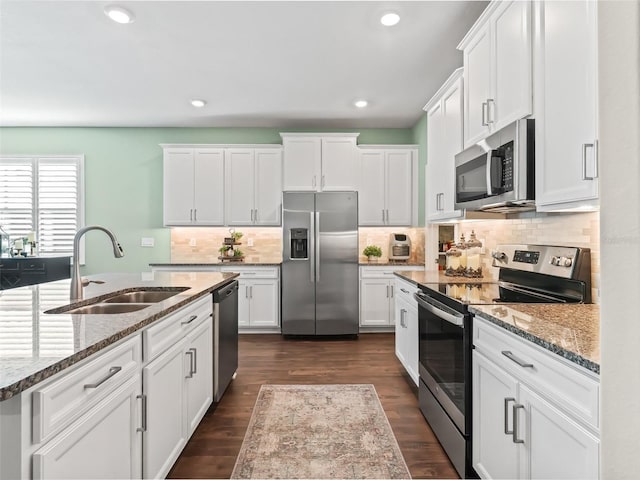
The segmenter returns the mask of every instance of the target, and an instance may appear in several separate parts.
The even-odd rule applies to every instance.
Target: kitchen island
[[[239,274],[230,272],[158,272],[135,274],[102,274],[89,277],[92,282],[84,290],[84,300],[72,303],[74,308],[105,302],[114,295],[145,291],[173,293],[169,298],[140,306],[140,310],[113,314],[76,314],[69,310],[69,280],[63,280],[4,291],[0,299],[0,363],[0,478],[132,478],[165,476],[212,402],[213,311],[212,292],[232,282]]]

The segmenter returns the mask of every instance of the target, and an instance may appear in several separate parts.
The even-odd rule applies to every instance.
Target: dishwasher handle
[[[236,293],[239,288],[238,281],[234,281],[224,287],[213,292],[213,297],[214,303],[219,303],[227,298],[232,295]]]

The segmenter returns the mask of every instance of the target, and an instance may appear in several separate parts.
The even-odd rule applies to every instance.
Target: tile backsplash
[[[171,263],[218,263],[219,249],[223,242],[224,238],[229,236],[229,229],[225,227],[181,227],[171,229]],[[260,228],[249,227],[235,229],[244,233],[239,247],[244,253],[246,262],[280,263],[282,259],[282,229],[278,227]],[[366,245],[377,245],[381,247],[383,254],[379,262],[388,262],[389,234],[394,233],[406,233],[412,241],[412,252],[409,262],[424,263],[424,228],[380,227],[359,228],[359,247],[360,261],[366,261],[366,257],[361,254]],[[253,246],[248,246],[249,240],[253,242]]]
[[[585,247],[591,249],[592,290],[593,303],[599,303],[600,273],[600,247],[599,242],[600,226],[599,212],[587,213],[539,213],[521,214],[519,219],[487,220],[471,222],[461,222],[458,227],[458,236],[463,232],[467,240],[473,229],[478,239],[482,240],[486,253],[482,256],[483,270],[485,278],[492,279],[497,279],[498,269],[491,266],[492,260],[490,253],[499,244],[535,244]]]

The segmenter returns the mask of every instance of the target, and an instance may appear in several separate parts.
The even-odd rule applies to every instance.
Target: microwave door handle
[[[492,172],[493,154],[492,150],[487,153],[486,170],[486,184],[487,196],[493,196],[492,181]]]

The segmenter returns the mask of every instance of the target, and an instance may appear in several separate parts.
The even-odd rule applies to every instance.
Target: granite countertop
[[[204,272],[144,272],[140,273],[117,273],[91,275],[88,279],[105,281],[101,284],[90,283],[84,290],[85,300],[74,302],[77,306],[93,303],[93,299],[103,299],[115,292],[126,292],[138,287],[189,287],[188,289],[160,302],[138,311],[119,314],[46,314],[45,311],[72,303],[69,296],[70,279],[0,291],[0,401],[5,400],[133,333],[226,284],[237,277],[238,273]]]
[[[282,259],[268,259],[262,260],[256,261],[244,261],[240,262],[234,261],[229,261],[225,262],[219,261],[202,262],[194,263],[182,263],[178,262],[164,263],[150,263],[149,266],[154,267],[178,267],[182,268],[187,267],[234,266],[280,266],[282,263]]]
[[[447,283],[461,284],[462,283],[495,283],[495,280],[488,277],[476,278],[446,276],[443,271],[402,271],[400,268],[399,271],[395,272],[395,275],[418,286],[422,284]]]
[[[359,261],[359,266],[378,267],[396,267],[400,268],[404,266],[415,266],[424,267],[424,261],[422,262],[411,261],[403,262],[382,261],[380,262],[371,263],[366,260],[361,258]]]
[[[598,374],[600,370],[600,310],[599,305],[593,304],[501,304],[499,305],[473,305],[469,307],[470,311],[483,318],[579,365]]]

